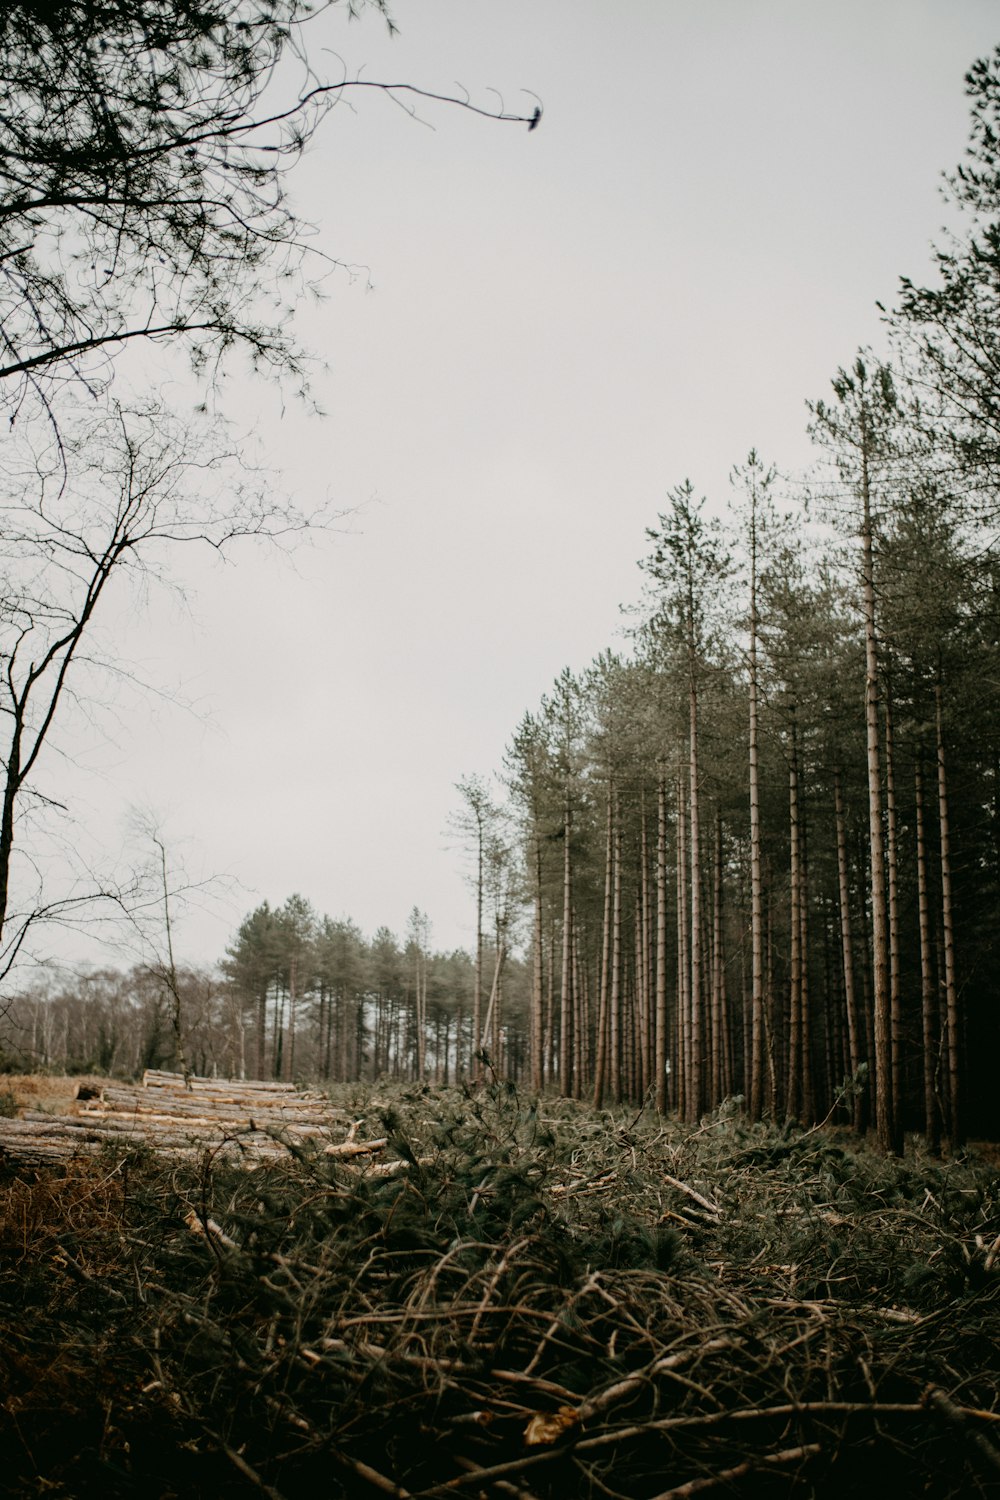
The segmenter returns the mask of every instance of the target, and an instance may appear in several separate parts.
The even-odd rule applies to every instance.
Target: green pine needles
[[[857,1150],[843,1135],[751,1124],[736,1102],[695,1128],[522,1095],[496,1078],[475,1089],[354,1085],[338,1094],[361,1140],[389,1137],[391,1148],[363,1166],[301,1146],[251,1169],[208,1152],[199,1163],[115,1153],[42,1170],[5,1167],[0,1185],[0,1373],[6,1397],[0,1436],[8,1492],[15,1495],[372,1496],[665,1496],[865,1493],[890,1475],[897,1492],[957,1497],[993,1493],[1000,1470],[1000,1413],[996,1412],[1000,1337],[1000,1190],[989,1162],[892,1161]]]

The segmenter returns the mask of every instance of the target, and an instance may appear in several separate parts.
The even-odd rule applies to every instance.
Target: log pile
[[[347,1117],[332,1106],[327,1095],[285,1083],[262,1081],[235,1081],[147,1070],[139,1085],[109,1083],[101,1087],[80,1086],[70,1114],[61,1117],[30,1110],[17,1119],[0,1119],[0,1157],[40,1164],[82,1154],[94,1154],[107,1145],[148,1148],[183,1158],[198,1156],[207,1150],[253,1161],[284,1155],[289,1148],[312,1142],[332,1156],[353,1157],[369,1154],[385,1145],[384,1141],[357,1142]]]

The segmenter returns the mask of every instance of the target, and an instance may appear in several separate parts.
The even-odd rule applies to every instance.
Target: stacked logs
[[[386,1141],[355,1141],[354,1127],[342,1111],[336,1111],[325,1094],[286,1083],[198,1077],[147,1069],[140,1084],[80,1085],[70,1115],[58,1116],[27,1110],[20,1119],[0,1119],[0,1156],[39,1164],[79,1154],[94,1154],[106,1146],[142,1147],[180,1157],[195,1157],[207,1150],[254,1161],[282,1156],[288,1148],[312,1143],[327,1154],[347,1158],[372,1154],[386,1145]]]

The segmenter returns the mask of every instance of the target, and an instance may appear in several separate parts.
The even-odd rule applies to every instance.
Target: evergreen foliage
[[[754,1124],[729,1108],[694,1130],[572,1103],[528,1099],[494,1077],[475,1089],[340,1089],[364,1136],[392,1135],[396,1168],[355,1170],[304,1148],[252,1172],[211,1158],[187,1166],[132,1153],[32,1172],[4,1167],[0,1195],[0,1358],[6,1398],[0,1436],[7,1493],[95,1495],[330,1495],[479,1493],[498,1480],[538,1497],[589,1495],[604,1488],[642,1500],[732,1470],[737,1493],[784,1493],[790,1480],[816,1497],[865,1492],[890,1479],[898,1492],[954,1497],[991,1494],[1000,1463],[993,1404],[1000,1340],[996,1288],[1000,1203],[991,1165],[874,1158],[841,1137]]]

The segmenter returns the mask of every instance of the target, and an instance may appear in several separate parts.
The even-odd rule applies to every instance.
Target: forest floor
[[[290,1141],[283,1158],[242,1165],[212,1150],[188,1161],[121,1147],[43,1167],[0,1161],[0,1470],[5,1494],[26,1497],[369,1497],[677,1500],[690,1496],[873,1495],[960,1497],[1000,1495],[1000,1189],[994,1159],[971,1150],[963,1160],[882,1159],[842,1134],[754,1125],[727,1107],[697,1127],[557,1100],[534,1101],[497,1082],[474,1091],[381,1085],[334,1091],[358,1141],[389,1138],[386,1148],[359,1163]],[[6,1079],[0,1095],[58,1112],[66,1085]]]

